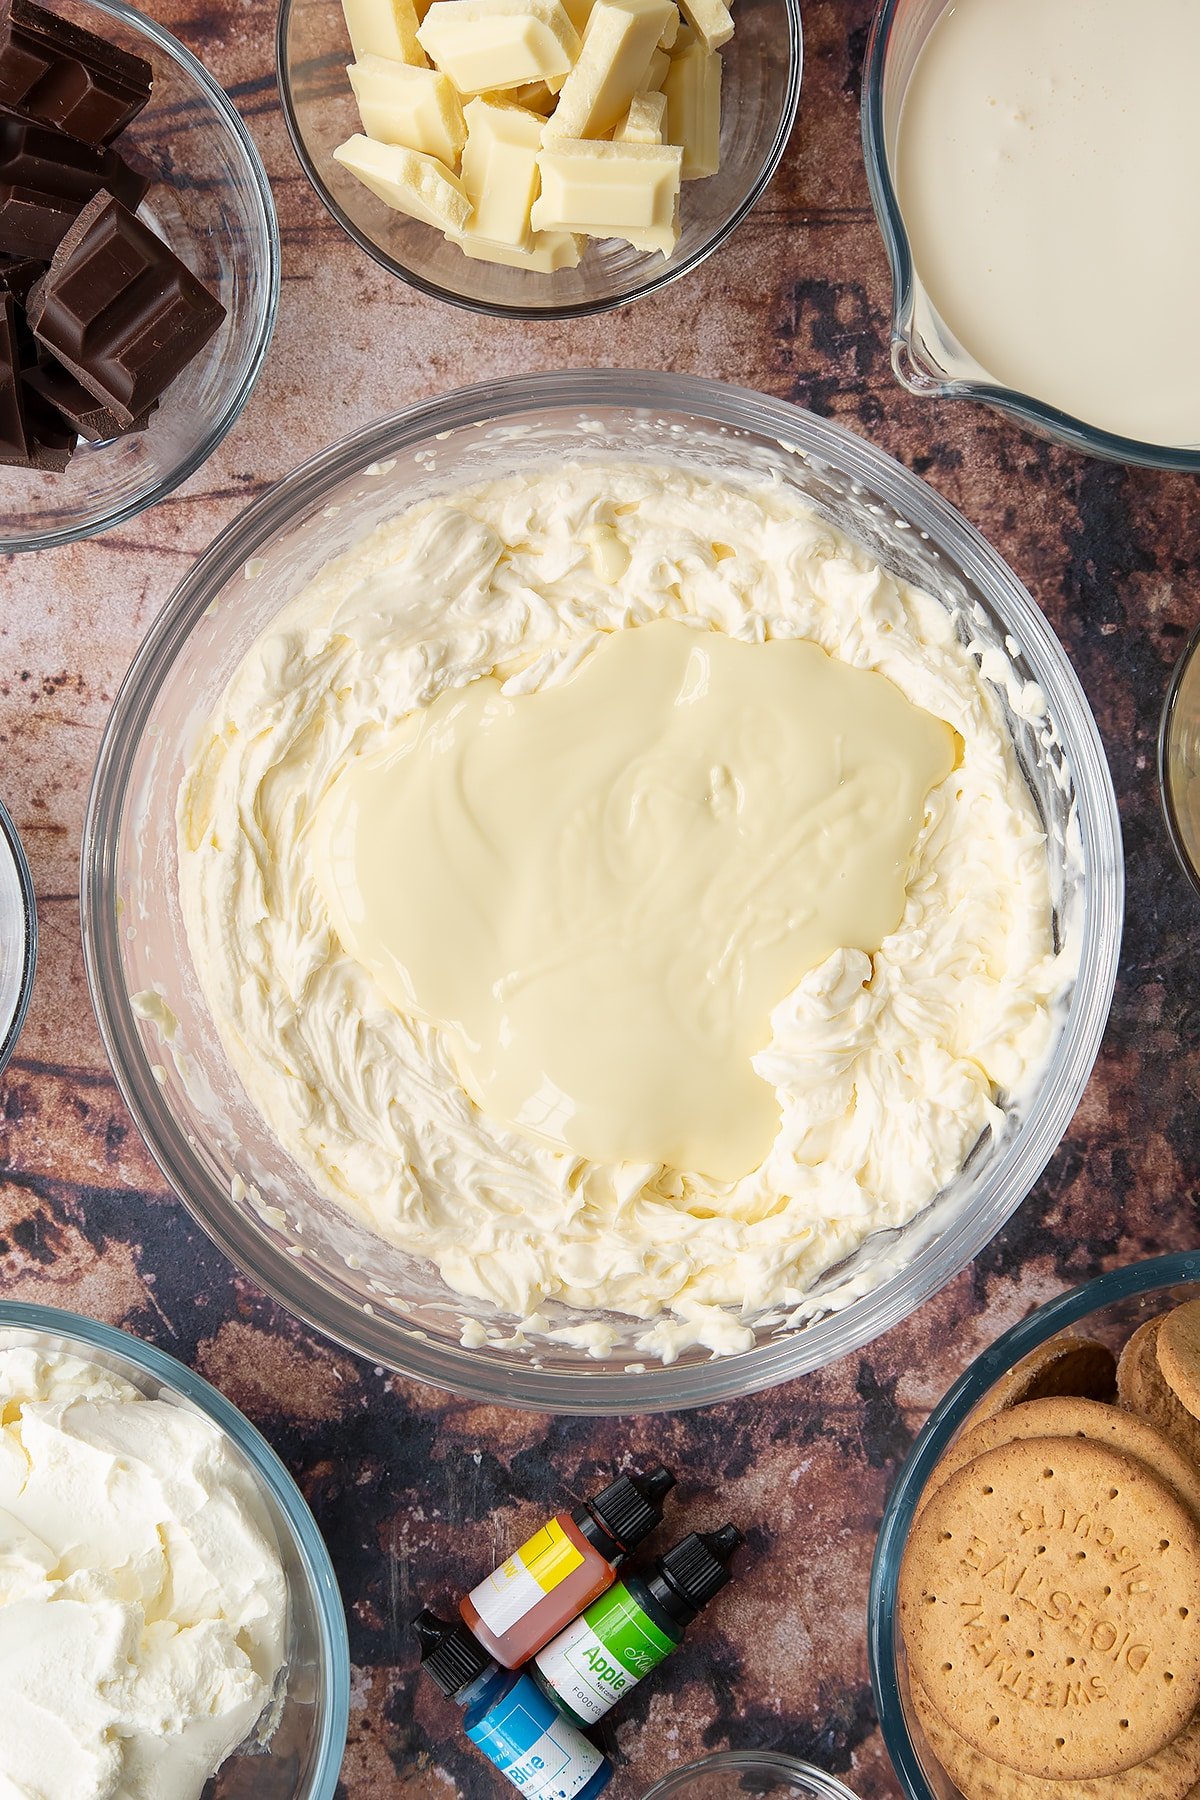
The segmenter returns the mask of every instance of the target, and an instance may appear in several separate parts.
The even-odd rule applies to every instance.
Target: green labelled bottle
[[[641,1575],[625,1576],[539,1652],[529,1670],[537,1686],[568,1717],[583,1726],[593,1725],[677,1647],[691,1621],[731,1579],[730,1558],[744,1539],[731,1523],[712,1534],[690,1534]]]

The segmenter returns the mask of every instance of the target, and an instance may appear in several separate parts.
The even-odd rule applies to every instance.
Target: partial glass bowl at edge
[[[643,1800],[856,1800],[847,1787],[814,1766],[784,1754],[764,1751],[730,1751],[715,1753],[671,1772],[651,1788]]]
[[[940,359],[937,339],[949,335],[940,324],[915,271],[913,256],[892,173],[902,107],[919,54],[939,18],[954,4],[954,0],[879,0],[865,52],[862,94],[862,140],[871,198],[889,260],[893,285],[891,352],[893,371],[902,385],[915,395],[932,400],[965,399],[987,404],[1037,434],[1098,458],[1126,464],[1200,472],[1200,450],[1151,444],[1113,434],[1075,418],[1042,401],[992,381],[951,376]]]
[[[278,1723],[266,1748],[255,1746],[232,1755],[203,1793],[210,1800],[334,1800],[345,1747],[349,1709],[350,1659],[345,1615],[335,1575],[322,1537],[295,1483],[268,1444],[236,1408],[205,1381],[169,1355],[124,1332],[60,1309],[0,1301],[0,1341],[24,1343],[47,1353],[64,1351],[111,1370],[151,1398],[167,1398],[205,1416],[222,1432],[249,1473],[274,1532],[286,1578],[290,1611],[286,1693]]]
[[[1093,1065],[1111,1003],[1121,932],[1123,891],[1119,828],[1112,786],[1095,722],[1063,648],[1018,580],[978,534],[922,482],[861,439],[788,404],[716,383],[637,371],[531,376],[463,391],[365,429],[310,462],[249,508],[208,550],[157,618],[118,696],[98,758],[83,846],[83,932],[88,979],[109,1056],[128,1104],[165,1176],[205,1230],[238,1265],[300,1317],[368,1359],[459,1394],[553,1411],[610,1414],[704,1405],[768,1387],[838,1359],[902,1320],[981,1251],[1030,1191],[1069,1124]],[[459,1342],[464,1305],[431,1270],[375,1236],[317,1193],[263,1124],[226,1060],[193,972],[179,904],[174,819],[178,785],[207,715],[265,623],[331,558],[416,499],[543,461],[558,469],[569,458],[660,463],[781,481],[869,548],[885,565],[955,604],[970,636],[1012,656],[1017,681],[1039,686],[1062,749],[1044,747],[1045,722],[1007,715],[1022,764],[1045,818],[1058,923],[1079,942],[1078,977],[1042,1084],[997,1145],[984,1146],[935,1204],[900,1232],[880,1233],[825,1284],[824,1304],[839,1285],[850,1303],[793,1331],[762,1327],[753,1349],[721,1359],[695,1347],[666,1367],[636,1352],[637,1322],[618,1319],[615,1349],[601,1358],[576,1345],[510,1343],[511,1321],[482,1314],[495,1339],[470,1349]],[[158,988],[178,1025],[163,1039],[149,1007],[130,998]]]
[[[319,199],[342,229],[385,269],[426,295],[486,314],[530,318],[581,316],[598,313],[653,293],[696,268],[729,237],[753,207],[777,169],[795,121],[800,95],[803,53],[799,0],[737,0],[735,36],[723,47],[721,165],[714,177],[684,183],[680,243],[672,258],[637,251],[618,240],[590,240],[579,266],[549,275],[471,260],[431,227],[390,210],[332,158],[335,147],[362,128],[345,68],[353,58],[340,7],[332,0],[280,0],[277,29],[277,73],[283,111],[296,154]]]
[[[37,959],[37,914],[32,875],[16,827],[4,806],[0,801],[0,1074],[10,1061],[27,1014],[31,998]]]
[[[196,57],[160,24],[121,0],[54,0],[54,10],[152,64],[153,97],[115,146],[155,178],[140,213],[219,298],[228,314],[215,335],[173,383],[144,431],[127,433],[100,444],[80,444],[67,470],[58,474],[0,468],[0,554],[41,549],[82,539],[125,522],[170,493],[210,457],[242,412],[261,370],[274,327],[280,283],[279,234],[270,186],[254,143],[229,98]]]
[[[1168,1255],[1117,1269],[1047,1303],[1007,1332],[972,1363],[933,1412],[909,1454],[888,1501],[876,1547],[869,1598],[868,1643],[873,1688],[884,1741],[907,1800],[959,1800],[960,1791],[929,1750],[910,1699],[898,1613],[898,1581],[908,1535],[929,1476],[974,1409],[999,1380],[1040,1346],[1063,1332],[1100,1339],[1117,1353],[1140,1323],[1196,1296],[1200,1279],[1200,1251]]]

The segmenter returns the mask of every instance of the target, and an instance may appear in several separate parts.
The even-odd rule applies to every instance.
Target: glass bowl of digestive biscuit
[[[0,468],[0,552],[39,549],[84,538],[131,519],[184,482],[211,455],[242,412],[260,372],[274,327],[280,276],[278,227],[270,189],[256,148],[230,100],[197,58],[157,22],[120,0],[55,0],[46,8],[18,0],[0,43],[0,97],[6,153],[22,176],[21,204],[6,207],[0,229],[0,363],[7,372]],[[54,78],[30,85],[30,71],[49,68]]]
[[[869,1608],[869,1650],[875,1697],[886,1746],[908,1800],[1045,1797],[1055,1793],[1182,1800],[1200,1783],[1200,1731],[1195,1722],[1196,1642],[1192,1538],[1200,1490],[1200,1255],[1180,1252],[1114,1270],[1040,1307],[978,1357],[935,1409],[903,1466],[883,1519],[873,1569]]]
[[[802,32],[798,0],[700,0],[682,9],[664,0],[531,0],[528,7],[509,7],[506,0],[443,0],[434,10],[405,0],[394,9],[338,0],[281,0],[276,62],[284,113],[298,158],[318,197],[346,233],[384,268],[427,295],[488,314],[531,318],[585,316],[649,295],[694,269],[727,240],[756,203],[779,165],[795,121],[801,88]]]
[[[217,539],[159,616],[119,695],[97,764],[84,840],[83,925],[89,983],[110,1059],[132,1112],[172,1188],[229,1256],[296,1313],[373,1361],[464,1394],[552,1410],[604,1413],[706,1404],[780,1383],[848,1353],[905,1317],[972,1258],[1026,1197],[1067,1128],[1094,1061],[1111,1002],[1123,910],[1118,819],[1098,733],[1065,653],[1027,593],[985,542],[924,484],[858,438],[786,404],[719,384],[645,372],[539,375],[466,390],[363,430],[298,470]],[[914,896],[888,953],[827,958],[784,1010],[752,1019],[751,1040],[774,1045],[761,1077],[741,1058],[692,1063],[711,1026],[687,1001],[711,985],[674,954],[710,958],[705,909],[688,899],[699,840],[671,775],[674,725],[637,737],[662,700],[657,657],[722,659],[679,694],[724,691],[730,661],[788,640],[821,681],[933,659],[913,690],[961,715],[972,744],[937,809],[884,808],[959,845],[946,899]],[[551,739],[472,814],[446,789],[447,834],[388,818],[361,840],[402,856],[378,893],[431,908],[418,930],[450,980],[476,969],[459,999],[490,1016],[451,1038],[364,978],[351,917],[335,926],[311,880],[351,894],[331,811],[295,790],[326,764],[367,776],[380,765],[360,753],[385,715],[487,701],[504,720],[531,689],[580,698],[554,707]],[[819,715],[805,700],[765,711],[767,669],[738,707],[729,756],[752,775],[759,834],[713,864],[714,918],[792,953],[757,880],[730,897],[719,872],[814,856],[856,857],[878,834],[785,821],[799,770],[821,763],[791,735]],[[490,1080],[531,1073],[530,1104],[616,1094],[621,1148],[575,1154],[571,1106],[512,1113]],[[631,997],[663,996],[627,1029],[626,924],[587,911],[625,869],[655,950]],[[503,883],[469,853],[470,883],[439,857],[465,819],[504,812]],[[738,783],[701,733],[698,768],[716,848],[742,823]],[[613,806],[586,803],[538,838],[593,755],[610,758]],[[601,973],[509,1034],[497,997]],[[535,936],[513,955],[532,975],[514,984],[474,964],[498,923]],[[699,1178],[675,1148],[712,1123],[728,1176]],[[887,683],[845,703],[821,741],[850,749],[844,723],[897,701]],[[553,746],[574,719],[588,720],[580,759]],[[498,1052],[492,1071],[453,1062],[485,1038]],[[583,1086],[536,1056],[583,1058]],[[988,1038],[962,1058],[947,1020]],[[999,890],[1000,942],[975,911]],[[350,581],[324,625],[306,615]],[[402,791],[387,780],[351,821]],[[568,835],[599,820],[602,840]],[[1025,974],[994,983],[1003,961]]]
[[[0,1610],[0,1686],[6,1706],[2,1768],[20,1793],[140,1792],[209,1800],[333,1800],[345,1751],[351,1664],[344,1609],[328,1550],[295,1481],[255,1427],[218,1391],[175,1358],[119,1329],[57,1308],[5,1301],[0,1308],[0,1454],[9,1558]]]

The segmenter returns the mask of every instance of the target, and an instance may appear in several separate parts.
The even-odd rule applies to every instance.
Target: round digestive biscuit
[[[1194,1300],[1176,1308],[1162,1319],[1156,1341],[1157,1356],[1162,1375],[1176,1397],[1193,1417],[1200,1419],[1200,1300]]]
[[[1102,1401],[1113,1399],[1116,1389],[1116,1358],[1104,1344],[1066,1334],[1041,1345],[999,1379],[968,1416],[967,1425],[979,1423],[1008,1408],[1032,1399],[1073,1396]]]
[[[1179,1738],[1148,1761],[1116,1775],[1067,1784],[1021,1774],[974,1749],[943,1719],[918,1683],[911,1686],[912,1703],[929,1749],[966,1800],[1192,1800],[1200,1774],[1200,1719],[1194,1719]]]
[[[1158,1347],[1164,1319],[1160,1317],[1146,1322],[1129,1339],[1118,1363],[1118,1392],[1120,1403],[1126,1409],[1147,1419],[1200,1467],[1200,1420],[1194,1417],[1169,1384],[1160,1365]]]
[[[1082,1438],[1011,1441],[981,1455],[949,1477],[914,1523],[899,1576],[899,1615],[911,1671],[943,1717],[978,1751],[1021,1772],[1064,1782],[1114,1775],[1154,1756],[1183,1731],[1200,1702],[1200,1521],[1153,1471],[1122,1450]]]
[[[970,1429],[951,1445],[932,1471],[920,1502],[922,1508],[951,1475],[981,1454],[1004,1443],[1029,1438],[1085,1438],[1115,1446],[1145,1463],[1200,1519],[1200,1469],[1150,1422],[1118,1407],[1081,1399],[1055,1398],[1024,1402]]]

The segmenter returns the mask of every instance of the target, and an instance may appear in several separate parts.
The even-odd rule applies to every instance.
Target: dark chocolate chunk
[[[130,209],[135,211],[150,184],[147,178],[131,168],[114,149],[97,149],[49,126],[25,119],[6,108],[0,108],[0,252],[48,261],[77,214],[102,188],[112,193]]]
[[[25,310],[29,293],[34,283],[46,272],[46,262],[31,258],[9,258],[0,256],[0,292],[10,293],[16,303],[15,316],[15,327],[19,359],[23,369],[31,366],[37,361],[37,346],[26,320]]]
[[[24,371],[23,379],[27,393],[32,392],[56,411],[76,435],[90,442],[102,442],[123,432],[145,430],[150,412],[144,414],[131,425],[125,426],[66,369],[52,358],[45,358]],[[155,401],[150,411],[158,405]]]
[[[13,257],[0,255],[0,290],[9,292],[22,307],[26,304],[29,292],[34,283],[46,271],[46,260],[29,257]]]
[[[34,469],[63,472],[75,451],[80,434],[31,387],[30,371],[22,376],[23,401],[30,444],[31,462]]]
[[[0,0],[0,102],[92,145],[109,143],[138,113],[150,97],[153,70],[147,61],[27,0]]]
[[[217,330],[225,316],[225,309],[158,236],[104,191],[83,210],[58,247],[47,273],[35,284],[29,296],[28,321],[36,337],[126,428],[142,416]]]
[[[21,374],[21,358],[17,340],[15,303],[10,292],[0,292],[0,464],[24,467],[33,466]]]

